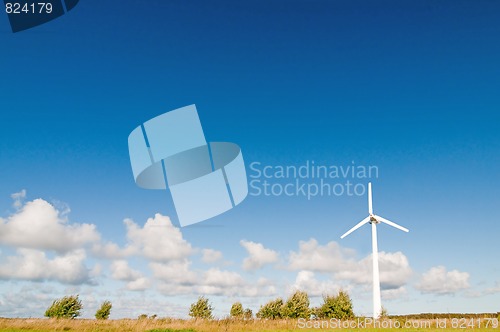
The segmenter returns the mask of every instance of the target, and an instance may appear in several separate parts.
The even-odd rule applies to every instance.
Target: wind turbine
[[[372,229],[372,247],[373,255],[372,253],[373,273],[373,319],[379,319],[381,312],[381,304],[380,283],[379,270],[378,257],[377,234],[376,225],[382,222],[405,232],[409,232],[409,230],[395,223],[373,213],[371,182],[368,185],[368,208],[369,216],[364,219],[340,237],[342,239],[365,224],[370,222]]]

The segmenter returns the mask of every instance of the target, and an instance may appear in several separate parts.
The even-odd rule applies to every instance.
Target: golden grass
[[[125,319],[100,321],[88,319],[10,319],[0,318],[0,331],[10,332],[33,331],[42,332],[63,331],[102,332],[106,331],[113,332],[145,331],[164,332],[178,331],[189,332],[222,332],[226,331],[243,332],[264,331],[271,332],[300,331],[355,331],[362,332],[395,331],[458,332],[462,329],[452,329],[450,323],[446,329],[438,328],[433,324],[429,325],[430,327],[420,329],[414,328],[387,329],[373,328],[347,328],[331,329],[312,328],[308,329],[300,328],[297,320],[247,320],[249,321],[225,319],[208,321],[200,320],[162,319]],[[480,329],[476,327],[472,328],[468,327],[468,331],[479,330],[482,332],[499,332],[499,328],[485,328],[484,323]]]
[[[0,321],[0,331],[36,331],[40,332],[57,331],[70,331],[93,332],[101,331],[120,332],[144,331],[155,330],[161,331],[192,330],[198,332],[233,331],[237,332],[252,331],[292,331],[296,330],[297,322],[292,320],[286,321],[263,321],[259,320],[237,321],[227,319],[206,321],[202,320],[158,319],[131,319],[109,320],[101,321],[86,319],[2,319]]]

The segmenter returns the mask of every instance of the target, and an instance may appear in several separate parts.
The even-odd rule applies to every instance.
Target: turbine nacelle
[[[380,223],[379,219],[378,221],[372,213],[369,217],[369,223],[371,224],[375,223],[373,224],[378,224]]]
[[[341,236],[341,240],[342,239],[354,231],[362,226],[367,223],[372,224],[377,224],[384,223],[405,232],[409,232],[408,229],[373,213],[372,192],[371,181],[368,185],[368,208],[369,216],[364,219],[348,231]]]

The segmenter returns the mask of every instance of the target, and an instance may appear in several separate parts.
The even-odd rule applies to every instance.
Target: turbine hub
[[[375,223],[375,224],[379,224],[381,222],[379,221],[372,215],[370,215],[370,224]]]

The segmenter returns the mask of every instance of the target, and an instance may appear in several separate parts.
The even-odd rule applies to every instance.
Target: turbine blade
[[[397,224],[384,218],[377,215],[375,215],[375,217],[377,220],[387,224],[391,226],[401,230],[405,232],[409,232],[409,230],[408,229]]]
[[[372,201],[372,189],[371,182],[369,182],[368,185],[368,203],[369,211],[368,211],[370,215],[373,214]]]
[[[364,219],[348,231],[344,234],[341,236],[341,240],[342,239],[354,231],[370,221],[370,217],[367,217]]]

